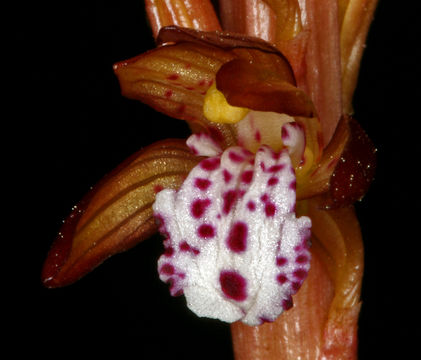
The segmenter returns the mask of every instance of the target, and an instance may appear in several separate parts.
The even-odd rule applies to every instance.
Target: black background
[[[157,280],[156,261],[162,250],[160,238],[156,236],[127,252],[113,257],[80,281],[66,288],[51,290],[43,288],[40,281],[42,263],[63,219],[90,187],[127,157],[143,146],[167,137],[186,137],[189,131],[184,123],[153,112],[142,104],[123,98],[112,70],[112,63],[137,55],[154,46],[140,0],[108,1],[19,3],[15,18],[6,33],[15,47],[4,56],[8,64],[2,70],[14,80],[7,90],[13,110],[5,117],[3,135],[5,177],[13,183],[5,189],[5,198],[11,197],[4,227],[3,244],[12,246],[12,250],[4,250],[4,282],[12,287],[2,295],[11,304],[4,308],[5,316],[12,320],[6,323],[8,337],[16,354],[28,351],[47,359],[77,355],[95,356],[118,355],[119,359],[149,359],[151,350],[154,358],[195,359],[232,359],[229,325],[195,317],[184,305],[184,298],[170,298],[166,285]],[[378,166],[376,179],[363,202],[356,205],[364,237],[366,252],[366,268],[363,286],[363,306],[360,321],[360,359],[387,359],[412,357],[420,337],[418,308],[419,264],[418,171],[420,154],[418,124],[420,120],[419,22],[416,2],[402,6],[393,1],[381,1],[368,40],[354,102],[356,116],[378,148]]]

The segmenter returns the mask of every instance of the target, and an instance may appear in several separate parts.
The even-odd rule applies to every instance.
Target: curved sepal
[[[270,111],[287,114],[293,116],[314,117],[315,110],[311,101],[302,90],[298,89],[290,80],[283,77],[283,74],[259,62],[253,63],[245,59],[235,59],[224,64],[216,74],[217,88],[222,92],[229,103],[234,106],[245,107],[255,110],[262,111]]]
[[[97,266],[113,254],[127,250],[154,233],[158,229],[153,216],[152,206],[157,192],[164,188],[178,189],[191,169],[196,165],[200,158],[192,154],[185,144],[184,140],[166,140],[154,144],[138,152],[128,159],[92,189],[76,207],[65,221],[52,247],[44,264],[42,275],[43,284],[47,287],[60,287],[74,282]]]
[[[297,181],[299,185],[297,188],[297,199],[303,199],[324,193],[320,206],[326,209],[342,207],[350,205],[364,196],[374,178],[376,163],[376,148],[368,136],[361,127],[356,120],[348,116],[343,116],[340,121],[329,145],[323,152],[323,156],[314,169],[300,177],[299,168],[297,174]]]

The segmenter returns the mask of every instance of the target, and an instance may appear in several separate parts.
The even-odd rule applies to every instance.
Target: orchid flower
[[[73,211],[65,222],[47,257],[42,276],[46,287],[57,287],[71,284],[115,253],[127,250],[159,230],[164,236],[165,251],[158,261],[159,277],[170,284],[171,295],[185,295],[189,308],[197,314],[231,322],[235,359],[352,359],[356,357],[357,341],[356,334],[363,267],[363,248],[359,226],[352,204],[364,196],[374,176],[375,147],[352,115],[352,98],[365,39],[376,3],[372,0],[316,1],[229,0],[220,2],[220,23],[210,2],[201,0],[144,0],[157,48],[113,66],[124,96],[144,102],[160,112],[188,123],[194,134],[186,140],[164,140],[140,150],[94,187]]]

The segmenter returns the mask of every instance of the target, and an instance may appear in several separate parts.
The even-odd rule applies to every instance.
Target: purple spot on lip
[[[276,260],[277,267],[278,266],[283,266],[287,264],[288,260],[287,258],[283,257],[278,257]]]
[[[204,170],[210,171],[215,170],[219,167],[220,163],[220,158],[218,157],[214,157],[216,158],[210,158],[203,160],[200,164],[201,168]]]
[[[267,202],[265,206],[265,213],[267,217],[273,217],[275,214],[276,210],[276,206],[272,203]]]
[[[300,255],[295,259],[296,263],[303,264],[307,263],[309,260],[307,256],[303,255]]]
[[[286,283],[288,281],[288,277],[287,279],[286,275],[282,274],[279,274],[277,277],[277,279],[278,283],[282,285]]]
[[[247,184],[249,184],[252,180],[253,176],[253,172],[252,170],[248,170],[248,171],[243,172],[241,176],[242,183],[243,182]]]
[[[215,230],[213,226],[209,224],[203,224],[199,226],[198,231],[198,235],[202,238],[206,239],[211,238],[215,236]]]
[[[167,263],[162,266],[160,270],[161,273],[167,275],[173,275],[175,271],[173,266],[172,265]]]
[[[200,178],[196,178],[195,181],[194,185],[198,188],[203,191],[208,189],[211,184],[211,181],[207,179]]]
[[[276,185],[279,181],[279,179],[275,177],[271,177],[267,182],[268,186],[272,186]]]
[[[279,165],[274,165],[270,167],[267,171],[273,173],[275,173],[283,169],[284,168],[284,164],[277,164]]]
[[[223,194],[223,212],[225,215],[229,213],[231,210],[234,204],[237,199],[237,191],[235,190],[230,190]]]
[[[251,199],[247,204],[247,208],[251,211],[255,211],[256,207],[256,205]]]
[[[295,271],[294,270],[294,275],[297,279],[301,280],[305,280],[304,279],[307,275],[307,271],[306,271],[303,269],[299,269]]]
[[[247,238],[248,228],[246,223],[242,222],[239,221],[233,225],[229,233],[227,240],[227,245],[232,252],[236,253],[240,253],[245,251],[247,246]]]
[[[191,211],[192,215],[196,218],[198,218],[202,217],[206,210],[206,209],[211,203],[210,199],[198,199],[194,201],[191,206]]]
[[[232,178],[232,174],[225,169],[223,171],[223,175],[225,183],[228,183],[231,179]]]
[[[238,273],[234,271],[221,271],[219,279],[221,286],[221,288],[225,296],[234,300],[239,301],[244,301],[247,297],[247,288],[246,290],[247,284],[246,279]]]
[[[233,151],[230,151],[229,154],[229,159],[234,162],[240,162],[244,161],[244,158],[240,155],[237,153]]]

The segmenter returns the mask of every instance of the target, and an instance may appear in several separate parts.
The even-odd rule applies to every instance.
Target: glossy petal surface
[[[50,251],[44,266],[42,276],[44,285],[48,287],[55,287],[67,285],[77,280],[113,254],[126,250],[149,236],[157,230],[151,207],[156,193],[164,188],[178,188],[191,169],[197,164],[198,160],[189,150],[181,140],[168,140],[154,144],[134,155],[97,185],[75,208],[64,224]]]

